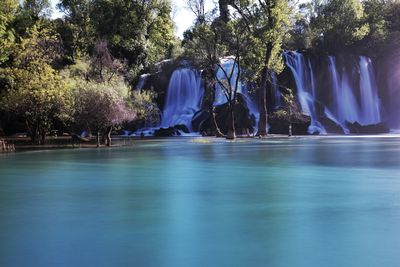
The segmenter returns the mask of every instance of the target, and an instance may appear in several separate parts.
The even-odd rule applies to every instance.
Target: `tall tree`
[[[68,53],[74,63],[78,58],[88,54],[92,43],[94,38],[93,36],[92,27],[90,20],[91,5],[91,1],[87,0],[61,0],[57,7],[60,11],[64,13],[65,17],[63,21],[61,21],[60,29],[63,33],[62,35],[64,44]]]
[[[57,71],[50,67],[59,54],[58,49],[58,44],[59,38],[53,33],[45,30],[39,31],[34,27],[30,32],[28,37],[22,40],[13,66],[0,71],[0,76],[6,86],[7,90],[1,97],[1,107],[4,111],[12,113],[24,119],[33,143],[44,144],[46,135],[51,128],[55,120],[64,122],[70,119],[71,103],[71,96],[69,88]]]
[[[260,0],[256,1],[248,0],[233,0],[229,3],[235,10],[240,17],[250,34],[249,36],[251,44],[247,46],[247,49],[243,59],[243,64],[247,70],[247,76],[258,84],[260,102],[259,106],[260,112],[260,117],[257,136],[263,137],[267,135],[267,91],[272,89],[271,80],[272,71],[278,73],[283,70],[283,65],[281,53],[283,40],[288,31],[290,26],[291,2],[286,0]]]
[[[317,33],[319,44],[321,48],[331,51],[331,52],[343,50],[345,48],[364,38],[368,34],[369,30],[368,24],[365,21],[363,4],[358,0],[329,0],[322,3],[317,7],[317,14],[311,21],[311,27],[313,27]]]
[[[12,24],[15,18],[17,12],[18,4],[18,0],[2,0],[0,7],[0,66],[9,59],[9,57],[12,52],[13,48],[15,45],[15,33],[13,29]]]
[[[94,34],[102,39],[107,40],[113,55],[118,58],[125,58],[132,72],[136,74],[142,69],[150,64],[161,60],[169,56],[175,43],[175,38],[173,34],[173,23],[170,16],[171,10],[171,5],[169,1],[161,0],[144,1],[140,0],[117,0],[113,1],[99,0],[94,0],[90,18],[93,25]]]
[[[205,10],[205,0],[187,0],[187,5],[188,7],[196,17],[196,23],[201,24],[205,23],[205,15],[206,17]]]

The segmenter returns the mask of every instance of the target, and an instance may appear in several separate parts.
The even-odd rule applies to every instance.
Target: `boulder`
[[[190,133],[189,129],[184,125],[177,125],[173,127],[163,128],[161,128],[157,130],[155,130],[154,135],[156,137],[167,137],[180,136],[183,134],[180,132],[186,133]]]
[[[190,133],[189,129],[187,128],[188,127],[182,124],[179,125],[175,125],[174,128],[175,129],[179,131],[182,131],[184,133]]]
[[[271,134],[279,134],[288,135],[289,131],[289,121],[287,118],[283,117],[276,116],[273,114],[269,116],[268,121],[269,127],[270,125],[269,132]],[[311,123],[311,121],[310,117],[304,115],[300,118],[292,121],[292,131],[293,135],[309,135],[308,130],[309,127]]]
[[[380,134],[389,133],[390,131],[390,129],[383,123],[368,125],[362,125],[357,122],[351,123],[346,121],[346,126],[349,130],[351,134]]]
[[[321,117],[319,120],[324,127],[327,132],[327,133],[332,134],[345,134],[345,133],[342,127],[330,119],[324,116],[325,117]]]
[[[191,124],[194,132],[201,132],[207,129],[202,129],[200,128],[204,127],[206,121],[211,120],[211,116],[208,110],[204,109],[202,109],[194,114]]]
[[[155,137],[170,137],[178,135],[180,135],[179,131],[177,130],[173,127],[168,127],[170,128],[161,128],[155,131],[154,134]]]

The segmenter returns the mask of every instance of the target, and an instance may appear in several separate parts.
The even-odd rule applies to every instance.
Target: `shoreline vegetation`
[[[32,143],[29,137],[5,137],[0,140],[0,153],[6,154],[6,153],[30,151],[61,150],[68,149],[118,148],[119,147],[131,147],[138,143],[149,141],[178,140],[180,139],[185,140],[189,139],[193,142],[207,144],[219,141],[228,142],[236,141],[223,138],[216,138],[212,136],[191,135],[183,136],[168,136],[164,137],[146,136],[123,136],[117,135],[112,137],[113,143],[108,147],[105,142],[98,146],[97,145],[95,136],[84,138],[85,141],[77,139],[72,136],[52,137],[54,136],[46,137],[46,144],[36,144]],[[330,134],[324,135],[305,135],[291,136],[280,134],[271,134],[266,138],[261,138],[257,136],[240,135],[236,136],[238,142],[245,140],[248,141],[265,141],[277,139],[284,140],[288,140],[320,138],[351,138],[358,137],[362,138],[375,137],[400,137],[400,134],[390,133],[392,134],[384,134],[362,135],[353,134],[345,135]]]

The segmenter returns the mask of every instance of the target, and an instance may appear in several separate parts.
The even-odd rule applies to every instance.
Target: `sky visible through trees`
[[[173,17],[176,27],[175,32],[176,36],[182,38],[184,31],[191,27],[195,18],[194,14],[188,9],[186,4],[186,0],[172,0],[174,9],[173,13]],[[53,18],[61,17],[63,15],[55,7],[59,0],[51,0],[53,8]],[[212,10],[213,5],[212,0],[206,0],[206,11]],[[308,2],[307,0],[299,0],[299,3],[303,3]]]

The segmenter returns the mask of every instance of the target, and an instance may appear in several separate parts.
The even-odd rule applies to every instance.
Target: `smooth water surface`
[[[27,152],[0,156],[0,266],[260,266],[361,266],[400,266],[400,137],[308,137],[291,139],[281,138],[228,142],[224,140],[187,138],[156,141],[138,141],[136,145],[128,148],[65,150],[41,152]]]

